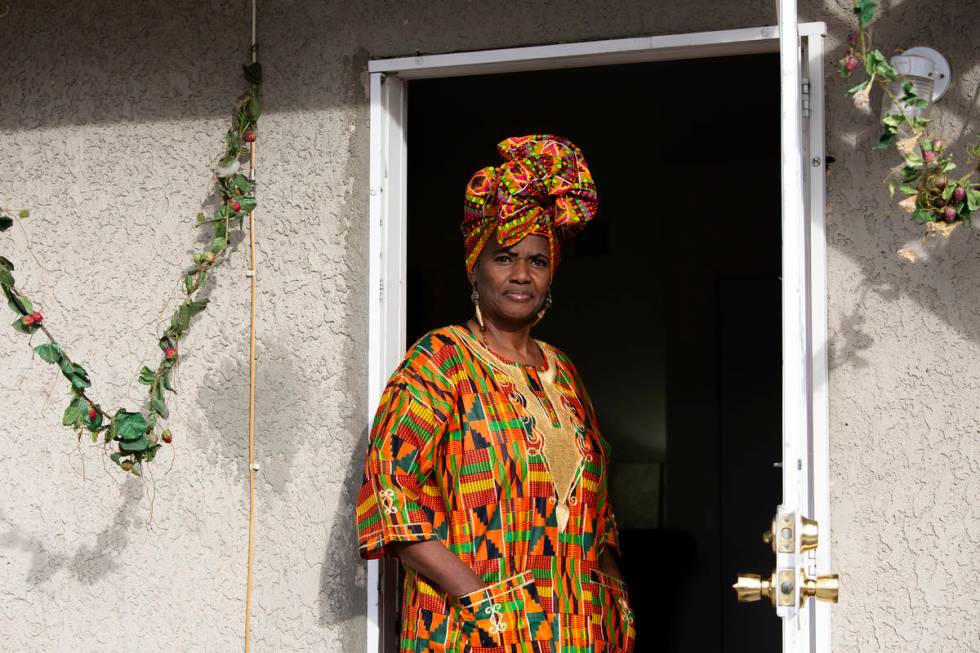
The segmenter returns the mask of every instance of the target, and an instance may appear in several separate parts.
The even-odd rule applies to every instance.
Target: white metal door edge
[[[369,257],[369,312],[368,421],[369,426],[387,379],[402,358],[405,348],[405,251],[406,147],[404,121],[406,115],[405,83],[397,77],[372,74],[370,78]],[[387,626],[381,599],[381,565],[376,561],[369,561],[367,577],[367,652],[380,651],[382,628]]]
[[[439,77],[731,55],[776,51],[781,36],[778,28],[769,26],[746,29],[517,48],[370,61],[370,135],[369,362],[368,387],[369,422],[388,376],[401,359],[405,348],[406,126],[406,79]],[[814,518],[829,525],[829,494],[826,440],[826,301],[823,178],[808,170],[808,226],[804,228],[802,214],[789,234],[795,241],[787,244],[784,231],[784,256],[787,249],[807,251],[804,239],[809,235],[810,258],[799,257],[793,295],[794,307],[812,301],[813,315],[798,311],[799,337],[804,341],[793,348],[804,353],[796,359],[797,380],[809,375],[810,382],[793,380],[795,404],[800,403],[804,422],[799,433],[811,433],[814,450],[813,473]],[[381,627],[386,627],[380,597],[379,564],[368,562],[367,612],[367,653],[380,653]],[[823,152],[823,112],[822,77],[818,79],[814,66],[822,72],[822,46],[809,60],[811,91],[810,153]],[[816,642],[827,645],[809,649],[817,653],[829,653],[829,618],[817,620]],[[827,31],[823,23],[800,23],[797,34],[815,42]],[[829,570],[829,546],[817,562],[820,571]],[[801,461],[807,447],[802,441],[793,451]],[[793,103],[799,111],[799,83],[795,84]],[[817,393],[807,400],[807,384]],[[807,429],[807,414],[813,414],[811,430]],[[799,149],[801,132],[797,128],[795,141]],[[828,544],[825,528],[820,549]],[[797,158],[796,174],[801,176],[801,164]],[[813,318],[811,329],[805,329],[808,317]]]
[[[829,480],[829,390],[827,278],[827,260],[825,198],[826,170],[824,88],[824,34],[816,34],[805,37],[805,67],[809,99],[806,121],[806,155],[804,159],[808,208],[808,298],[810,337],[810,454],[810,487],[808,513],[820,524],[819,544],[815,554],[815,564],[810,573],[815,576],[831,573],[831,527]],[[831,653],[831,604],[812,600],[811,638],[813,653]]]
[[[778,26],[764,26],[751,28],[548,45],[371,60],[368,72],[375,73],[397,74],[404,79],[411,79],[499,73],[664,60],[747,54],[776,51],[779,35]],[[827,28],[823,22],[799,24],[799,35],[825,34]]]

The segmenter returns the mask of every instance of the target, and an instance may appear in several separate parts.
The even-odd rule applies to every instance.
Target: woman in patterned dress
[[[475,316],[464,325],[452,325],[429,332],[412,347],[387,384],[373,422],[357,513],[361,555],[367,559],[397,555],[406,569],[399,651],[469,653],[578,653],[631,652],[633,647],[633,615],[615,558],[618,548],[616,526],[608,495],[609,446],[600,433],[593,408],[575,367],[563,352],[529,336],[551,303],[550,286],[560,253],[559,232],[581,228],[594,216],[598,206],[594,183],[581,151],[567,140],[549,134],[510,138],[497,145],[505,163],[478,171],[468,183],[462,229]]]

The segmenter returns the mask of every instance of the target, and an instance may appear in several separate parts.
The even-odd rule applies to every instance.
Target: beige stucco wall
[[[365,573],[354,552],[351,513],[365,426],[368,117],[364,68],[369,57],[750,26],[774,22],[772,2],[442,2],[261,2],[261,55],[268,77],[260,143],[258,406],[259,475],[254,651],[351,651],[363,648]],[[0,33],[0,206],[33,209],[26,226],[40,265],[31,258],[18,231],[6,232],[1,250],[19,265],[18,282],[43,304],[51,327],[76,359],[90,367],[96,396],[107,405],[138,405],[141,389],[129,379],[157,355],[155,318],[173,306],[174,283],[196,243],[191,221],[209,192],[209,166],[235,94],[247,25],[244,2],[11,2]],[[960,237],[928,265],[902,266],[892,252],[917,232],[890,207],[879,183],[891,159],[869,149],[876,134],[872,119],[856,115],[828,70],[828,150],[837,158],[829,182],[832,473],[834,565],[844,576],[844,597],[834,613],[836,651],[979,651],[980,453],[977,399],[980,382],[980,238]],[[172,402],[176,460],[164,455],[144,485],[104,467],[98,447],[77,446],[60,423],[64,384],[11,329],[0,329],[0,480],[0,649],[12,651],[239,651],[242,631],[246,520],[245,432],[247,292],[242,245],[216,274],[211,305],[184,343],[178,395]],[[942,126],[960,146],[976,128],[975,92],[979,79],[976,8],[967,0],[939,3],[893,2],[876,35],[888,47],[930,44],[949,56],[958,77],[942,108]],[[804,18],[829,22],[832,58],[850,27],[841,1],[803,5]]]

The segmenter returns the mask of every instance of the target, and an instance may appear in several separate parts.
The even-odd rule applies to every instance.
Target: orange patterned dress
[[[560,351],[539,341],[546,362],[542,368],[505,361],[486,349],[464,326],[449,326],[428,333],[413,346],[386,386],[372,426],[363,482],[356,507],[361,556],[370,559],[388,555],[390,543],[439,540],[489,585],[464,597],[451,597],[416,571],[406,568],[400,651],[470,653],[592,653],[633,651],[633,615],[623,583],[599,571],[598,558],[607,547],[617,548],[617,531],[607,492],[608,445],[598,430],[595,414],[580,378],[570,360]]]

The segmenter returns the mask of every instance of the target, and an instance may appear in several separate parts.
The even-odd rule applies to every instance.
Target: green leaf
[[[886,149],[893,144],[896,139],[896,133],[887,131],[882,134],[876,146],[877,149]]]
[[[37,327],[33,326],[29,327],[24,324],[20,318],[19,318],[12,323],[13,328],[19,332],[27,334],[33,333]]]
[[[139,375],[139,383],[146,385],[152,385],[155,377],[155,373],[151,369],[144,365],[140,370]]]
[[[865,24],[869,23],[874,18],[877,7],[876,3],[872,0],[855,0],[853,7],[853,11],[857,16],[860,23]]]
[[[157,452],[162,446],[158,443],[151,443],[143,453],[143,460],[146,462],[152,462],[154,459]]]
[[[0,215],[0,232],[2,232],[9,228],[13,225],[13,220],[8,216],[4,215]]]
[[[916,221],[921,223],[930,222],[934,221],[934,217],[932,213],[924,209],[919,208],[915,211],[912,217]]]
[[[250,192],[252,188],[252,184],[245,175],[239,173],[233,176],[232,180],[234,187],[238,189],[242,193]]]
[[[137,453],[146,450],[150,443],[145,437],[141,437],[131,440],[120,440],[119,445],[120,451],[128,453]]]
[[[72,372],[70,376],[66,374],[75,389],[83,389],[91,385],[87,372],[84,368],[76,364],[72,364]]]
[[[870,80],[865,80],[858,84],[847,90],[847,93],[852,94],[864,89],[870,82]]]
[[[261,114],[260,104],[257,96],[253,94],[250,99],[248,105],[248,111],[250,117],[253,122],[257,121]]]
[[[14,285],[14,278],[10,271],[10,269],[4,266],[0,265],[0,286],[10,287]]]
[[[8,305],[11,310],[22,315],[26,315],[32,313],[34,309],[32,303],[28,298],[21,296],[15,299],[12,295],[8,295]],[[16,303],[19,301],[24,310]]]
[[[187,273],[184,278],[184,285],[186,293],[190,293],[193,292],[194,288],[195,274],[193,273]]]
[[[167,369],[162,375],[161,380],[163,386],[167,391],[175,392],[174,388],[171,382],[171,370]]]
[[[195,315],[205,310],[210,300],[206,298],[201,300],[192,300],[186,304],[190,312],[191,316]]]
[[[75,425],[80,420],[80,412],[76,404],[73,400],[66,409],[63,416],[63,425],[70,427]]]
[[[122,454],[118,452],[112,452],[109,457],[116,464],[120,466],[121,466],[121,460]]]
[[[177,311],[177,327],[182,333],[188,329],[191,315],[189,306],[186,304],[182,304]]]
[[[922,117],[915,116],[911,118],[912,128],[917,131],[925,129],[931,121],[931,119],[922,118]]]
[[[143,437],[146,433],[149,427],[143,414],[138,412],[130,412],[120,409],[113,418],[112,428],[114,437],[121,441],[132,441]]]
[[[977,210],[978,207],[980,207],[980,190],[974,190],[972,189],[967,191],[967,207],[970,212]]]
[[[900,114],[890,113],[881,118],[881,122],[886,125],[893,127],[898,127],[903,123],[904,117]]]
[[[257,203],[255,197],[245,196],[241,197],[239,201],[241,205],[243,213],[248,213],[255,209]]]
[[[910,184],[903,184],[898,187],[900,191],[908,195],[914,195],[918,193],[918,188]]]
[[[212,242],[211,251],[216,254],[220,253],[226,246],[226,239],[223,237],[216,237]]]
[[[243,71],[245,79],[248,83],[257,85],[262,83],[262,66],[256,62],[247,65],[243,65]]]
[[[163,396],[163,390],[160,384],[154,386],[152,396],[150,402],[150,410],[160,415],[163,419],[167,419],[169,416],[169,411]]]
[[[13,263],[8,259],[0,255],[0,267],[5,268],[11,271],[15,269]]]
[[[943,172],[947,172],[952,170],[956,168],[956,164],[951,160],[943,161],[942,170]]]
[[[64,353],[59,344],[55,342],[48,342],[34,348],[40,358],[46,362],[53,364],[60,363],[64,355]]]

